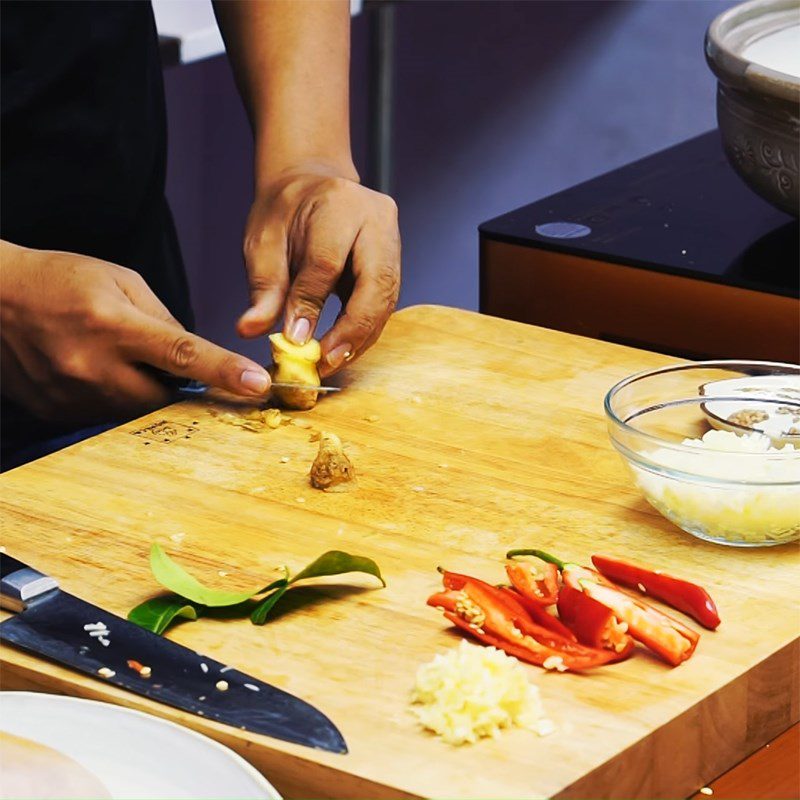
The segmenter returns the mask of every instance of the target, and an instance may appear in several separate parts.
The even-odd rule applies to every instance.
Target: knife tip
[[[338,730],[333,730],[328,740],[319,744],[318,747],[327,751],[345,755],[349,753],[348,747],[344,739]]]

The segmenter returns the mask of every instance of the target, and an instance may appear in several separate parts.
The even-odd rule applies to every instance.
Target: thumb
[[[272,328],[282,311],[289,285],[288,248],[287,241],[283,230],[276,227],[263,228],[256,236],[247,235],[244,248],[245,263],[250,291],[251,306],[240,318],[237,325],[238,334],[246,339],[264,335]]]

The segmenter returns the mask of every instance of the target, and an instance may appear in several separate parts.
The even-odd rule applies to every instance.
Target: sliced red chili
[[[549,647],[528,636],[513,641],[481,628],[476,627],[454,612],[445,611],[444,616],[450,621],[479,640],[526,662],[539,666],[544,666],[545,662],[551,659],[559,659],[562,666],[568,670],[581,671],[608,663],[614,658],[608,651],[594,650],[590,648],[583,648],[582,652],[567,653]]]
[[[479,579],[457,573],[442,570],[443,585],[450,590],[463,591],[469,583],[491,600],[488,604],[499,609],[504,616],[510,619],[524,612],[524,607],[514,598],[503,594],[499,588]]]
[[[642,643],[669,663],[676,666],[689,658],[694,651],[699,640],[699,634],[678,621],[643,602],[626,594],[621,590],[598,582],[589,577],[572,575],[573,565],[567,565],[563,572],[567,585],[572,586],[575,582],[590,597],[601,603],[611,610],[618,619],[628,624],[628,631],[633,638]],[[575,571],[592,573],[593,571],[578,567]]]
[[[523,661],[541,666],[543,659],[534,656],[532,652],[521,646],[508,641],[500,637],[488,633],[482,629],[476,629],[456,614],[448,611],[443,614],[448,620],[480,641],[488,645],[493,646]]]
[[[627,625],[619,621],[610,609],[582,592],[564,584],[560,590],[558,602],[558,612],[563,623],[571,629],[579,642],[588,646],[608,650],[614,653],[617,660],[621,660],[629,656],[635,647],[634,639],[626,633]]]
[[[574,633],[557,617],[549,613],[546,608],[538,603],[530,601],[514,589],[507,587],[498,587],[501,592],[508,598],[514,600],[535,623],[556,633],[567,639],[574,641],[578,641]]]
[[[706,590],[691,582],[623,560],[594,555],[592,561],[597,570],[616,583],[642,591],[687,614],[709,629],[716,629],[721,622],[715,603]]]
[[[430,605],[444,609],[445,616],[456,624],[476,637],[526,661],[542,666],[549,659],[555,658],[566,669],[581,670],[607,663],[615,658],[612,653],[586,647],[532,621],[516,598],[506,595],[499,589],[477,579],[445,572],[442,580],[449,591],[433,594],[428,601]]]
[[[514,587],[529,600],[544,606],[555,604],[558,594],[558,568],[553,564],[538,560],[536,563],[525,561],[515,561],[506,565],[506,571]]]

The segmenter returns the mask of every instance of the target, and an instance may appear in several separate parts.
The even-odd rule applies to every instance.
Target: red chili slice
[[[633,638],[642,643],[672,665],[676,666],[689,658],[694,651],[699,640],[699,634],[678,621],[643,602],[629,596],[619,589],[610,587],[585,576],[577,577],[569,574],[574,566],[568,563],[563,571],[566,584],[570,586],[577,582],[579,589],[611,610],[618,619],[628,624],[628,631]],[[581,573],[590,573],[594,571],[578,567]]]
[[[499,589],[479,580],[452,573],[444,573],[443,582],[449,591],[436,593],[429,598],[428,604],[442,609],[448,619],[477,638],[525,661],[541,666],[550,659],[557,658],[566,669],[579,671],[610,662],[615,658],[613,653],[587,647],[533,622],[516,599],[506,595]]]
[[[564,623],[572,630],[582,644],[592,647],[608,650],[614,653],[617,660],[622,660],[630,655],[635,646],[633,638],[627,634],[619,621],[611,610],[582,592],[564,584],[559,593],[558,608],[559,614]]]
[[[517,602],[522,609],[526,612],[533,622],[558,634],[569,640],[578,641],[574,632],[569,628],[557,617],[549,613],[544,606],[529,600],[514,589],[507,587],[498,587],[501,592],[508,598],[510,598]]]
[[[721,622],[715,603],[706,590],[691,582],[623,560],[594,555],[592,559],[593,564],[601,573],[617,583],[629,587],[638,589],[689,615],[707,628],[715,630]]]
[[[506,571],[511,582],[518,591],[532,602],[545,606],[556,604],[558,593],[558,571],[555,565],[537,559],[536,564],[528,561],[514,561],[506,565]]]

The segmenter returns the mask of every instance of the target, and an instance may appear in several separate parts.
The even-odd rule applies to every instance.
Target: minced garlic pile
[[[552,722],[544,717],[538,688],[531,684],[524,669],[516,659],[493,647],[476,646],[462,640],[459,646],[444,654],[437,654],[431,662],[422,665],[418,670],[412,695],[413,711],[422,725],[441,736],[445,742],[455,745],[475,742],[482,737],[497,737],[502,729],[515,726],[534,731],[542,736],[552,733],[554,729]]]
[[[759,433],[739,435],[730,431],[710,430],[699,439],[685,439],[681,444],[698,450],[698,455],[662,447],[647,454],[648,460],[679,472],[709,476],[707,482],[699,477],[690,481],[677,475],[673,478],[634,468],[638,483],[650,502],[664,513],[715,538],[756,543],[764,541],[791,541],[800,533],[800,504],[798,500],[798,486],[800,482],[800,451],[788,444],[776,449],[769,437]],[[762,459],[753,454],[765,454]]]

